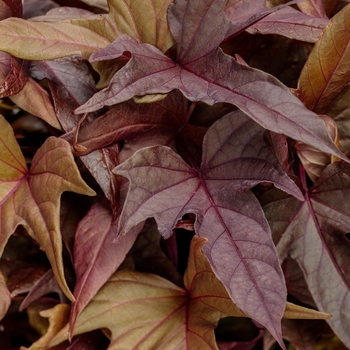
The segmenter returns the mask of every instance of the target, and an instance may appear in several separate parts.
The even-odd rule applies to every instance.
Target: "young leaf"
[[[96,94],[86,103],[74,112],[83,113],[96,110],[106,105],[112,105],[129,99],[133,96],[168,92],[177,88],[191,101],[202,101],[211,105],[218,102],[227,102],[235,105],[265,128],[304,142],[346,160],[333,143],[326,131],[323,122],[314,114],[306,109],[298,99],[294,97],[284,85],[270,75],[238,63],[234,58],[223,53],[219,48],[220,43],[226,38],[255,22],[254,18],[240,24],[232,24],[224,14],[225,0],[206,3],[200,0],[187,1],[178,0],[169,6],[168,16],[170,29],[177,45],[176,63],[153,46],[139,43],[127,35],[122,35],[104,49],[98,51],[91,57],[90,62],[113,59],[126,54],[131,55],[130,61],[113,76],[109,87]]]
[[[0,256],[8,240],[18,225],[24,225],[31,237],[37,241],[46,253],[51,264],[56,278],[60,286],[67,296],[74,299],[66,283],[63,272],[62,251],[62,244],[59,226],[59,214],[60,194],[65,191],[71,191],[88,195],[96,194],[85,183],[81,177],[70,150],[70,145],[65,141],[51,136],[37,152],[32,161],[31,170],[27,169],[25,160],[16,141],[11,127],[4,118],[0,116],[0,230]]]
[[[191,167],[169,148],[161,146],[141,149],[113,171],[117,174],[127,177],[130,183],[128,195],[123,209],[120,226],[124,232],[149,217],[155,217],[161,234],[165,237],[169,237],[178,220],[186,213],[193,213],[198,216],[195,227],[198,235],[208,238],[208,244],[204,247],[204,251],[215,273],[227,288],[233,301],[248,315],[269,328],[276,338],[280,340],[279,321],[285,308],[285,285],[268,226],[260,207],[250,188],[260,182],[271,182],[302,200],[302,196],[296,185],[287,177],[263,140],[263,129],[242,113],[237,111],[224,116],[209,129],[204,139],[201,169]]]
[[[350,79],[350,71],[348,68],[350,57],[350,4],[334,16],[324,30],[322,35],[313,48],[301,73],[296,94],[304,103],[309,109],[319,113],[324,113],[329,105],[334,101],[342,90],[347,86]]]
[[[289,254],[297,261],[303,271],[308,287],[319,310],[332,314],[332,318],[327,321],[339,338],[349,347],[350,343],[350,336],[348,330],[350,326],[350,319],[349,314],[345,312],[350,306],[350,300],[349,247],[348,233],[350,232],[350,207],[348,198],[350,194],[350,168],[348,164],[342,163],[333,163],[327,167],[313,187],[308,191],[305,203],[297,202],[293,197],[282,195],[277,197],[271,203],[264,206],[265,212],[273,232],[277,235],[283,235],[276,246],[282,260]],[[279,214],[277,218],[275,214],[277,210]]]

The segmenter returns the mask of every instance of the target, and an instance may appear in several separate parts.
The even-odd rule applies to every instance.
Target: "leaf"
[[[301,99],[308,108],[318,113],[325,113],[328,106],[333,102],[348,83],[350,79],[350,73],[348,67],[348,63],[350,59],[350,29],[350,6],[348,5],[341,11],[336,14],[325,28],[320,39],[315,45],[306,62],[299,79],[298,88],[296,92],[297,96]]]
[[[8,279],[7,284],[8,288],[11,293],[12,298],[20,294],[27,293],[36,282],[46,273],[46,269],[42,266],[31,265],[33,266],[25,268],[17,269],[12,272]]]
[[[309,1],[300,2],[298,3],[298,7],[306,14],[310,16],[323,18],[327,18],[327,16],[325,12],[324,4],[324,0],[307,0]]]
[[[6,283],[3,275],[1,271],[0,272],[0,316],[0,320],[2,320],[6,314],[11,304],[11,298],[10,293],[6,285]]]
[[[8,17],[22,17],[22,1],[20,0],[2,0],[0,5],[2,17],[1,15],[0,19],[2,20]],[[6,13],[6,17],[4,16]]]
[[[56,2],[52,0],[26,0],[23,5],[23,18],[26,19],[46,14],[49,11],[54,8],[58,8],[60,5]]]
[[[58,120],[53,106],[51,98],[47,91],[38,83],[33,79],[30,76],[23,88],[20,92],[14,95],[10,96],[11,100],[22,109],[33,115],[38,117],[46,122],[50,125],[59,130],[63,130]]]
[[[49,319],[50,323],[49,322],[49,327],[45,335],[38,340],[38,341],[34,343],[28,348],[21,347],[21,350],[37,350],[46,349],[47,345],[50,341],[57,333],[68,321],[69,317],[70,306],[67,304],[59,304],[51,309],[40,311],[40,315]],[[63,350],[63,348],[61,347],[56,350]]]
[[[130,183],[128,195],[121,216],[120,226],[124,232],[149,217],[154,217],[161,233],[165,238],[169,237],[178,220],[186,213],[194,213],[198,217],[195,226],[197,235],[208,238],[208,244],[204,247],[204,251],[215,273],[228,290],[233,301],[249,316],[261,323],[273,332],[275,337],[280,339],[279,320],[282,316],[285,305],[285,290],[284,281],[271,238],[269,228],[254,196],[249,189],[259,182],[268,181],[301,199],[301,194],[296,186],[285,174],[263,140],[263,129],[240,112],[234,112],[223,117],[210,128],[203,141],[203,155],[201,168],[192,168],[170,149],[162,146],[141,149],[113,171],[117,174],[127,177]],[[264,267],[264,277],[259,273]],[[270,285],[275,286],[272,293]]]
[[[87,101],[96,91],[95,86],[95,82],[85,61],[81,56],[74,56],[67,58],[62,58],[50,61],[35,61],[31,62],[29,67],[31,75],[38,80],[48,79],[50,88],[57,112],[57,116],[65,131],[69,131],[75,128],[79,120],[78,116],[72,115],[72,111],[79,105]]]
[[[173,40],[166,20],[168,7],[172,0],[129,0],[121,2],[114,0],[108,0],[110,10],[109,15],[113,20],[117,28],[119,35],[126,34],[133,37],[140,42],[152,44],[164,52],[173,45]]]
[[[24,61],[20,62],[8,54],[1,52],[0,55],[1,82],[0,91],[0,98],[1,98],[13,95],[21,91],[28,79],[28,75],[25,72],[24,67]]]
[[[223,285],[218,281],[201,249],[206,240],[205,238],[194,237],[191,244],[189,261],[188,266],[184,279],[186,289],[179,288],[167,280],[155,275],[123,270],[117,271],[101,289],[89,304],[82,312],[78,319],[75,334],[81,334],[97,328],[109,328],[111,335],[111,342],[108,350],[124,348],[129,349],[144,348],[179,349],[217,349],[214,333],[215,328],[219,319],[222,315],[245,315],[232,302]],[[61,343],[68,338],[68,325],[65,325],[43,349],[48,349]],[[148,315],[152,315],[151,320]]]
[[[8,18],[0,22],[0,50],[11,54],[16,57],[28,60],[45,60],[74,55],[81,55],[87,58],[95,51],[108,45],[109,41],[103,37],[88,29],[68,23],[57,23],[31,22],[23,19],[15,18]]]
[[[248,32],[254,34],[278,34],[293,39],[313,43],[317,41],[321,34],[323,29],[329,22],[327,18],[315,18],[302,13],[289,6],[269,15],[247,29]]]
[[[349,314],[342,312],[350,307],[350,278],[348,266],[349,262],[349,247],[348,232],[350,232],[350,208],[348,199],[350,194],[350,170],[349,165],[342,163],[333,163],[327,167],[313,187],[307,191],[305,203],[298,202],[290,196],[280,195],[263,207],[273,232],[282,236],[277,245],[277,249],[282,260],[289,254],[299,265],[303,271],[308,287],[319,310],[332,314],[332,318],[327,321],[339,338],[349,347],[350,343],[350,338],[348,330],[350,326]],[[280,215],[275,217],[276,209]]]
[[[22,311],[28,307],[28,305],[37,300],[41,297],[47,294],[53,293],[57,293],[59,296],[62,303],[64,299],[62,291],[59,287],[53,273],[52,269],[50,269],[40,278],[30,290],[26,297],[23,300],[20,306],[20,311]]]
[[[66,141],[52,137],[46,141],[33,158],[30,171],[27,168],[25,160],[15,139],[11,126],[1,116],[0,121],[0,160],[0,213],[1,221],[0,232],[0,255],[2,253],[7,241],[18,225],[23,225],[31,237],[37,241],[48,257],[59,285],[67,296],[73,298],[64,279],[62,257],[62,245],[59,224],[59,206],[61,193],[65,191],[72,191],[83,194],[92,195],[96,194],[83,182],[70,150],[70,146]],[[43,186],[50,183],[49,187]]]
[[[158,48],[165,53],[173,44],[173,39],[166,20],[168,7],[172,0],[128,0],[124,1],[112,0],[108,0],[109,14],[97,15],[85,20],[74,20],[73,23],[89,28],[112,41],[117,37],[125,33],[139,42],[151,44]]]
[[[315,182],[325,168],[332,162],[337,161],[337,159],[322,152],[321,152],[313,147],[302,143],[297,143],[296,148],[299,158],[302,163],[305,170],[312,181]],[[334,120],[326,115],[319,115],[325,122],[327,126],[330,135],[335,143],[339,145],[338,132],[337,126]]]
[[[178,0],[169,6],[168,16],[170,29],[177,44],[177,56],[175,62],[151,45],[138,43],[130,37],[122,35],[104,49],[98,51],[90,57],[91,62],[114,59],[125,54],[131,55],[130,61],[113,76],[109,87],[96,94],[86,103],[77,109],[74,113],[84,113],[100,109],[106,105],[113,105],[128,100],[134,96],[158,93],[165,93],[178,88],[190,101],[202,101],[210,105],[220,102],[227,102],[235,105],[265,128],[288,136],[316,147],[328,153],[332,153],[342,159],[347,160],[333,144],[326,131],[324,123],[316,116],[305,108],[299,100],[291,95],[288,89],[276,79],[267,74],[249,67],[241,65],[232,57],[225,54],[218,47],[222,41],[246,28],[257,20],[255,17],[243,23],[233,24],[225,17],[224,8],[226,1],[222,0],[207,4],[198,0],[190,1]]]
[[[74,264],[77,280],[74,291],[75,301],[72,306],[70,322],[72,332],[75,323],[80,313],[109,278],[118,268],[131,248],[142,228],[143,224],[138,225],[129,231],[127,235],[117,238],[117,228],[119,220],[114,218],[109,204],[105,202],[97,202],[90,210],[80,223],[77,229],[75,239],[74,260]]]

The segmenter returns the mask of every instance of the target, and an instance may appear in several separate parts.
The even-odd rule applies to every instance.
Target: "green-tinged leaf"
[[[124,349],[199,349],[208,350],[217,349],[214,331],[220,318],[227,315],[232,316],[246,316],[243,312],[234,305],[221,282],[215,276],[208,261],[202,251],[202,247],[206,240],[195,236],[192,240],[187,270],[184,278],[185,290],[160,277],[155,275],[129,271],[119,271],[115,273],[82,312],[78,319],[74,334],[85,333],[93,329],[108,328],[111,333],[109,350]],[[68,324],[50,339],[39,340],[37,344],[43,345],[42,350],[51,349],[68,339]],[[304,317],[310,318],[310,312],[315,317],[323,318],[330,316],[288,303],[286,312],[301,318],[302,311]],[[48,310],[48,315],[52,315],[54,311]],[[38,349],[34,343],[31,350]]]
[[[349,67],[350,55],[350,4],[343,9],[343,10],[336,14],[325,28],[320,38],[314,47],[300,75],[298,87],[296,94],[304,103],[309,109],[319,113],[325,113],[326,108],[334,101],[342,90],[350,82],[350,71]]]
[[[40,118],[52,126],[57,129],[62,130],[62,128],[57,118],[50,96],[46,90],[38,83],[34,79],[30,78],[27,81],[27,82],[21,91],[15,95],[10,96],[11,100],[22,109]]]
[[[0,50],[7,52],[16,57],[29,60],[46,60],[78,54],[87,58],[95,51],[104,47],[109,44],[108,40],[95,32],[86,28],[69,23],[57,23],[31,22],[23,19],[15,18],[8,18],[0,22]]]
[[[91,18],[71,21],[71,22],[90,29],[112,41],[122,34],[126,34],[132,37],[141,43],[147,43],[155,46],[164,52],[170,48],[174,42],[168,26],[167,15],[167,10],[169,5],[174,0],[126,0],[122,1],[116,0],[108,0],[109,10],[109,14],[93,16]]]
[[[67,304],[59,304],[51,309],[46,310],[39,312],[42,317],[48,318],[50,323],[47,332],[36,342],[32,346],[28,348],[21,347],[21,350],[40,350],[47,349],[47,344],[68,321],[69,320],[70,306]],[[68,344],[63,344],[59,347],[56,347],[51,350],[63,350],[67,348]]]
[[[3,117],[0,117],[0,256],[8,240],[18,225],[24,225],[31,237],[35,239],[46,253],[51,264],[56,278],[60,286],[66,295],[73,300],[74,298],[70,292],[64,277],[62,257],[62,244],[59,220],[60,197],[63,191],[71,191],[83,194],[94,195],[94,191],[89,188],[82,179],[73,158],[69,144],[61,139],[50,137],[37,152],[33,158],[30,172],[27,168],[25,160],[17,143],[12,128]]]

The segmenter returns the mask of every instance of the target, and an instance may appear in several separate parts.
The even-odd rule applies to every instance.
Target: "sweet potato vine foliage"
[[[219,349],[318,348],[350,348],[350,253],[350,167],[349,163],[350,61],[350,5],[345,1],[198,0],[75,0],[67,7],[65,1],[0,0],[0,177],[0,288],[1,346],[10,349]]]

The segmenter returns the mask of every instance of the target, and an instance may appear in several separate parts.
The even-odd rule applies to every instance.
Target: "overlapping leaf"
[[[104,49],[98,51],[90,58],[91,63],[120,57],[125,53],[131,54],[131,60],[113,76],[109,87],[96,94],[86,103],[77,109],[75,113],[83,113],[96,110],[106,105],[112,105],[139,95],[158,93],[165,93],[178,88],[191,101],[202,101],[211,105],[218,102],[228,102],[237,106],[244,112],[264,127],[278,133],[282,133],[345,159],[331,141],[323,123],[311,112],[306,109],[299,100],[292,96],[286,87],[273,77],[260,71],[241,65],[233,58],[223,53],[218,47],[225,38],[244,29],[256,21],[255,17],[246,22],[233,24],[226,18],[224,11],[226,1],[222,0],[207,4],[198,0],[191,1],[179,0],[169,6],[168,16],[170,28],[177,44],[176,63],[153,46],[139,43],[127,35],[122,35]]]
[[[315,18],[302,13],[290,7],[285,8],[273,13],[252,26],[246,30],[250,33],[273,34],[278,34],[293,39],[313,43],[317,41],[321,34],[324,27],[328,24],[329,20],[325,18]]]
[[[194,237],[191,244],[188,266],[184,279],[185,289],[180,288],[168,281],[156,275],[127,271],[119,271],[115,273],[97,294],[78,318],[75,334],[81,334],[99,328],[108,328],[111,332],[111,342],[108,350],[123,348],[128,349],[144,348],[180,349],[191,349],[200,347],[202,349],[217,349],[214,333],[219,318],[229,315],[245,317],[244,313],[233,304],[224,287],[216,278],[207,260],[201,250],[207,239]],[[56,328],[52,324],[49,329],[48,335],[42,338],[30,348],[34,350],[39,343],[44,350],[60,344],[68,338],[68,324],[60,330]],[[328,316],[287,302],[285,316],[294,318],[307,317],[316,317],[323,318]],[[62,313],[60,308],[44,311],[49,316],[59,320]]]
[[[75,238],[74,261],[77,282],[74,290],[74,294],[76,301],[72,307],[70,322],[72,331],[77,318],[81,311],[89,302],[97,292],[122,263],[126,255],[131,248],[143,226],[143,223],[135,227],[126,235],[117,239],[117,235],[118,219],[113,218],[112,212],[108,204],[97,202],[80,223],[77,230]]]
[[[149,217],[155,217],[161,234],[165,237],[169,237],[178,220],[186,213],[193,213],[197,215],[196,229],[197,235],[206,237],[209,241],[204,250],[215,273],[227,288],[233,301],[248,315],[269,328],[276,338],[280,340],[279,321],[283,313],[285,302],[285,290],[284,281],[275,252],[269,229],[260,207],[249,188],[262,181],[273,182],[276,186],[302,199],[300,191],[282,170],[277,161],[263,141],[263,129],[243,114],[237,111],[222,118],[211,127],[204,138],[201,169],[191,167],[169,148],[158,146],[140,150],[131,158],[116,168],[115,173],[127,177],[130,183],[128,195],[123,209],[120,226],[124,232]],[[239,290],[234,287],[240,285]]]
[[[23,225],[31,236],[37,241],[46,253],[51,264],[57,281],[66,295],[73,299],[64,278],[62,258],[62,244],[59,225],[59,214],[60,194],[65,191],[72,191],[83,194],[91,195],[95,194],[85,183],[81,177],[70,150],[70,146],[66,141],[52,137],[48,139],[38,151],[33,159],[30,172],[27,168],[25,160],[15,139],[11,126],[1,116],[0,121],[0,227],[0,252],[2,253],[7,241],[18,225]]]
[[[277,248],[282,259],[289,253],[292,258],[296,260],[302,269],[309,289],[317,306],[321,310],[332,314],[332,318],[328,321],[334,331],[343,342],[349,347],[350,343],[349,329],[350,325],[349,313],[345,312],[350,306],[349,247],[348,233],[350,229],[350,208],[349,204],[350,188],[350,169],[348,165],[343,163],[333,163],[327,167],[313,187],[309,191],[304,203],[298,202],[292,197],[280,194],[264,207],[265,211],[273,232],[277,235],[282,237],[278,243]],[[279,214],[277,218],[275,214],[277,210]]]
[[[0,22],[0,50],[11,54],[16,57],[31,60],[52,59],[79,54],[87,58],[95,51],[108,45],[109,41],[105,38],[91,30],[69,23],[56,23],[34,22],[17,18],[8,18]]]
[[[324,31],[322,36],[310,54],[300,76],[297,94],[308,108],[318,113],[325,113],[327,108],[350,81],[350,73],[348,67],[348,63],[350,59],[350,29],[350,6],[348,5],[341,11],[334,16]]]

